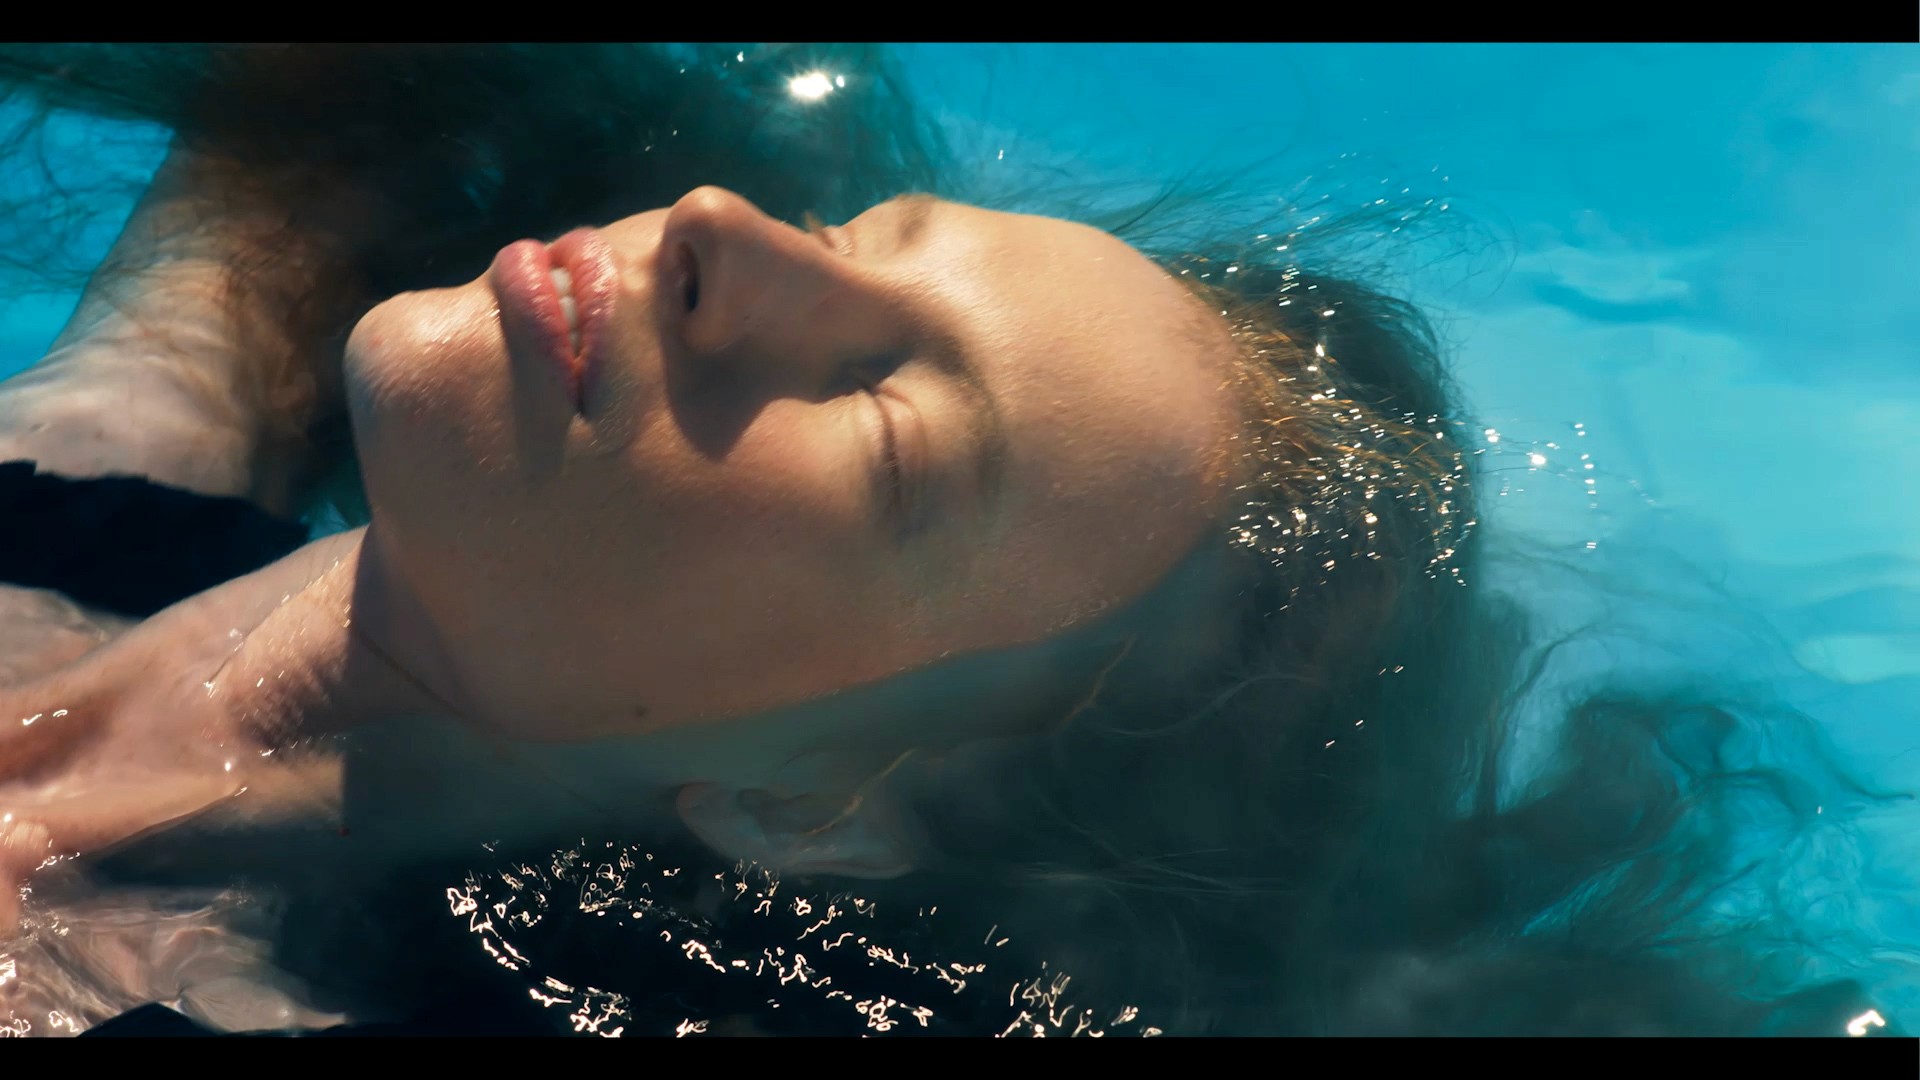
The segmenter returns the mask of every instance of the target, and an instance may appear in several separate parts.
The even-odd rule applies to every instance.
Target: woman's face
[[[771,219],[728,190],[700,188],[673,205],[547,245],[528,242],[505,249],[486,276],[462,287],[397,296],[364,317],[347,348],[353,422],[374,520],[366,549],[398,620],[386,647],[471,717],[521,736],[559,738],[642,732],[776,709],[966,653],[1036,642],[1143,595],[1193,548],[1216,508],[1224,443],[1234,412],[1225,384],[1227,339],[1190,295],[1143,255],[1091,227],[913,197],[882,203],[842,226],[814,234]],[[549,266],[565,267],[585,359],[576,355]]]

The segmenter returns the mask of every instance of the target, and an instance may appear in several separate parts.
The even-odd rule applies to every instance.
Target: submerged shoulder
[[[23,682],[69,664],[135,625],[137,620],[85,608],[57,591],[0,584],[0,686]]]

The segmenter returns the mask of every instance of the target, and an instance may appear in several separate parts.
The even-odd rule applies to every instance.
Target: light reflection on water
[[[1072,974],[1026,966],[1005,948],[1010,940],[997,926],[967,936],[941,917],[938,906],[905,911],[856,894],[805,891],[758,865],[741,863],[719,870],[690,867],[634,845],[563,848],[541,863],[519,862],[469,875],[445,892],[450,916],[465,920],[478,945],[499,967],[525,982],[528,999],[553,1012],[559,1030],[583,1035],[990,1034],[1005,1036],[1150,1036],[1162,1034],[1128,1004],[1102,1005],[1075,999]],[[599,967],[591,979],[572,973],[581,967]],[[582,953],[598,954],[605,964],[582,963]]]
[[[949,1017],[980,1015],[975,1010],[1001,1006],[1000,989],[1005,989],[1006,1032],[1020,1033],[1024,1024],[1038,1033],[1118,1033],[1138,1021],[1127,1008],[1097,1014],[1064,1002],[1071,980],[1063,974],[1022,976],[1000,970],[994,950],[1000,939],[989,932],[964,959],[929,961],[928,946],[897,939],[914,936],[876,918],[871,904],[850,897],[839,900],[794,896],[761,870],[745,868],[710,875],[661,866],[639,848],[606,848],[590,861],[580,849],[558,852],[549,865],[512,867],[470,875],[446,894],[452,916],[466,919],[477,943],[507,972],[526,981],[528,998],[564,1020],[564,1028],[584,1034],[713,1033],[739,1029],[739,1017],[717,1008],[693,1012],[689,1006],[676,1012],[660,999],[669,991],[639,991],[620,976],[593,981],[625,990],[603,989],[557,966],[554,927],[561,919],[598,921],[610,928],[599,935],[611,940],[616,934],[628,944],[646,943],[690,981],[698,977],[727,981],[726,999],[746,1000],[759,991],[730,986],[774,987],[762,1004],[775,1010],[809,1006],[830,1011],[844,1025],[879,1033],[934,1031]],[[0,1034],[38,1023],[32,1033],[69,1031],[92,1021],[118,1001],[131,1000],[120,990],[104,991],[86,971],[113,971],[157,1000],[185,1000],[179,979],[142,972],[186,965],[182,944],[196,941],[242,968],[257,959],[234,939],[209,936],[217,901],[176,911],[146,912],[138,919],[124,910],[117,916],[101,911],[69,917],[20,950],[0,958],[0,1016],[39,1017],[38,1021],[15,1019]],[[1577,479],[1561,485],[1556,504],[1573,512],[1555,515],[1554,522],[1574,534],[1580,552],[1606,547],[1602,500],[1611,500],[1620,485],[1602,471],[1598,477],[1582,442],[1588,434],[1583,423],[1575,423],[1564,448],[1551,442],[1532,444],[1525,466],[1497,470],[1486,490],[1501,509],[1529,497],[1537,506],[1542,496],[1528,488],[1549,486],[1536,472],[1578,468]],[[1865,684],[1913,672],[1915,655],[1889,633],[1844,635],[1810,627],[1795,654],[1811,666],[1817,664],[1847,682]],[[1519,271],[1552,278],[1555,285],[1581,287],[1554,293],[1561,308],[1577,300],[1622,300],[1608,293],[1606,250],[1572,243],[1523,253]],[[1714,408],[1699,409],[1700,395],[1684,391],[1626,396],[1638,403],[1678,402],[1665,424],[1653,423],[1655,433],[1699,427],[1717,434],[1732,422],[1718,422],[1717,417],[1764,421],[1748,425],[1765,432],[1775,426],[1764,422],[1769,414],[1734,403],[1736,393],[1751,401],[1771,400],[1726,378],[1711,399]],[[1611,357],[1622,352],[1664,358],[1681,355],[1671,347],[1607,351],[1589,345],[1599,332],[1618,333],[1609,326],[1574,325],[1571,333],[1549,322],[1553,357],[1569,356],[1624,382]],[[1565,140],[1562,152],[1589,143],[1588,156],[1576,159],[1532,143],[1514,144],[1506,122],[1476,121],[1470,113],[1465,120],[1499,132],[1495,148],[1514,148],[1520,161],[1530,157],[1545,162],[1584,161],[1597,170],[1617,162],[1642,161],[1646,155],[1613,154],[1606,140]],[[1566,384],[1570,396],[1584,389],[1558,365],[1544,365],[1518,345],[1503,351],[1484,348],[1485,337],[1466,355],[1494,355],[1498,361],[1481,364],[1487,371],[1500,371],[1502,362],[1517,370],[1548,369],[1553,386]],[[1853,521],[1844,511],[1856,505],[1903,505],[1899,499],[1831,498],[1821,514],[1793,515],[1796,530],[1808,527],[1798,519]],[[1791,409],[1774,410],[1772,416],[1792,418],[1796,430],[1821,429],[1805,421],[1805,411],[1834,396],[1830,387],[1824,394],[1791,397]],[[1819,464],[1826,474],[1820,487],[1780,479],[1771,486],[1775,491],[1826,490],[1826,484],[1855,472]],[[1283,64],[1265,54],[1259,63],[1242,62],[1237,66],[1266,77],[1311,58],[1289,55]],[[1409,124],[1455,143],[1479,129],[1422,121]],[[1515,60],[1468,66],[1483,70],[1480,77],[1495,85],[1511,82]],[[1475,455],[1497,452],[1522,442],[1489,427]],[[1880,242],[1877,235],[1873,244],[1850,246],[1845,262],[1872,267],[1875,261],[1850,257],[1864,251],[1901,251],[1902,245]],[[1723,125],[1695,118],[1687,122],[1686,141],[1714,148],[1718,141],[1696,135]],[[1773,276],[1789,288],[1819,287],[1823,276],[1782,273]],[[719,886],[716,896],[665,895],[696,880]],[[1699,458],[1722,472],[1751,454],[1723,452]],[[1523,321],[1511,312],[1502,313],[1507,322],[1493,324],[1526,346],[1533,342],[1516,329]],[[1541,407],[1529,402],[1517,411],[1537,417],[1596,414]],[[1340,80],[1341,99],[1365,100],[1369,92],[1358,80]],[[1654,453],[1671,478],[1690,463],[1679,454]],[[1584,182],[1579,187],[1615,193],[1634,189],[1611,178]],[[1847,178],[1905,175],[1905,169],[1869,170],[1852,167]],[[864,971],[907,980],[903,988],[883,990]],[[823,77],[805,79],[800,92],[824,96],[830,93]],[[1540,183],[1541,198],[1565,201],[1574,192]],[[1880,1022],[1876,1012],[1859,1016],[1849,1033],[1857,1034]],[[1752,485],[1699,483],[1698,491],[1747,491]],[[631,978],[654,980],[653,969],[636,964],[621,965]],[[1804,320],[1827,335],[1859,319],[1850,318],[1837,327],[1829,320]],[[1663,199],[1676,197],[1665,180],[1667,169],[1658,184],[1641,185]],[[65,973],[57,988],[34,982],[37,973]],[[1834,107],[1827,112],[1858,125],[1860,110]],[[1724,184],[1697,184],[1692,188],[1722,200]],[[1686,343],[1676,328],[1651,328],[1650,341],[1663,341],[1656,331]],[[1857,535],[1911,536],[1910,531],[1854,529]],[[1672,279],[1660,278],[1645,284],[1650,296],[1675,284]],[[1726,244],[1725,250],[1741,257],[1755,252],[1755,246]],[[1481,171],[1505,170],[1511,163],[1490,157]],[[1701,414],[1685,423],[1671,423],[1671,415],[1686,410]],[[1810,199],[1821,192],[1802,177],[1796,185]],[[1839,56],[1833,63],[1850,63],[1864,71],[1883,68]],[[1905,753],[1906,743],[1882,739],[1890,753]],[[1519,313],[1537,321],[1555,311],[1530,310]],[[1638,224],[1624,209],[1608,208],[1621,221]],[[991,157],[996,163],[1008,160],[1005,146],[997,146]],[[1842,527],[1829,524],[1815,536],[1842,534]],[[1764,500],[1747,517],[1768,518]],[[1454,146],[1452,155],[1470,160],[1479,156]],[[1676,379],[1670,367],[1658,375],[1663,385]],[[1879,310],[1879,303],[1852,304],[1853,310]],[[1876,199],[1852,199],[1855,206],[1876,207]],[[1350,132],[1355,125],[1335,122],[1326,127]],[[1773,245],[1783,251],[1802,252],[1802,245]],[[1832,275],[1847,287],[1858,287],[1855,279]],[[1648,94],[1663,92],[1659,82],[1638,80],[1653,88]],[[1384,111],[1369,118],[1378,126],[1388,120]],[[1353,54],[1321,53],[1351,63]],[[1456,53],[1443,58],[1451,68],[1459,68]],[[1386,145],[1402,145],[1397,137],[1378,137]],[[1612,273],[1631,285],[1630,277],[1615,266]],[[1394,67],[1376,62],[1373,70],[1390,73]],[[1211,106],[1235,96],[1215,93]],[[1821,153],[1822,160],[1845,161],[1831,152]],[[1596,98],[1607,102],[1622,96],[1608,92]],[[1657,263],[1666,254],[1655,249],[1649,259]],[[31,983],[38,998],[22,998]],[[1556,220],[1545,212],[1532,215],[1542,221]],[[1624,484],[1642,496],[1631,479],[1622,478]],[[1712,380],[1695,378],[1691,385],[1710,385]],[[1911,101],[1911,94],[1893,101],[1901,106]],[[1821,462],[1820,455],[1802,454],[1808,461]],[[1393,93],[1380,90],[1383,100],[1395,100]],[[1827,362],[1844,350],[1827,350]],[[1647,63],[1647,57],[1632,56],[1631,63]],[[1870,479],[1859,486],[1873,495]],[[1786,186],[1769,179],[1768,190]],[[1899,86],[1912,87],[1910,72]],[[1896,145],[1895,140],[1874,140],[1876,144]],[[1110,1015],[1104,1027],[1092,1021]],[[1051,130],[1045,125],[1030,125],[1032,130]],[[1089,100],[1084,93],[1065,100]],[[1640,257],[1639,251],[1612,254]],[[1799,100],[1783,93],[1776,100]],[[1731,86],[1745,80],[1721,79]],[[1788,310],[1789,304],[1763,305]],[[1236,65],[1219,64],[1230,73]],[[1739,475],[1759,474],[1757,467]],[[135,960],[136,956],[171,958]],[[1906,310],[1895,303],[1886,310]],[[1662,445],[1676,445],[1670,436]]]
[[[271,966],[271,912],[248,893],[236,890],[157,890],[139,889],[70,897],[31,908],[20,936],[0,945],[0,1037],[73,1036],[136,1007],[160,1002],[215,1031],[237,1031],[329,1027],[347,1018],[308,1007],[296,982]]]

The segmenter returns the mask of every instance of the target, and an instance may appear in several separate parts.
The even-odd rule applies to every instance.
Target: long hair
[[[1197,290],[1240,328],[1247,508],[1223,524],[1211,546],[1237,562],[1239,586],[1220,603],[1232,643],[1197,666],[1140,674],[1042,734],[930,757],[913,775],[928,864],[953,882],[946,895],[974,897],[1097,1001],[1125,997],[1178,1031],[1244,1034],[1838,1034],[1869,1000],[1858,984],[1809,976],[1792,896],[1743,897],[1789,863],[1806,834],[1843,831],[1846,813],[1880,799],[1833,766],[1810,720],[1763,698],[1711,694],[1711,682],[1643,683],[1629,673],[1570,687],[1548,679],[1565,649],[1604,628],[1542,639],[1525,604],[1504,587],[1477,518],[1480,471],[1459,443],[1468,419],[1446,378],[1435,333],[1416,309],[1361,285],[1227,248],[1228,258],[1170,258],[1174,273],[1212,267]],[[1542,728],[1550,749],[1519,765],[1514,742]],[[1769,849],[1755,851],[1749,833],[1771,829]],[[1754,750],[1758,740],[1786,751],[1770,758]]]
[[[1454,437],[1469,425],[1431,327],[1418,311],[1296,247],[1283,261],[1235,243],[1191,243],[1151,253],[1220,315],[1239,349],[1241,499],[1202,554],[1233,566],[1235,587],[1219,601],[1229,646],[1177,671],[1138,667],[1087,708],[1037,734],[925,756],[900,773],[920,812],[929,887],[1004,912],[1065,972],[1158,1012],[1172,1031],[1252,1033],[1838,1033],[1861,988],[1808,976],[1789,900],[1748,907],[1723,901],[1792,846],[1754,856],[1745,829],[1763,817],[1794,833],[1845,828],[1809,791],[1844,789],[1858,806],[1870,796],[1821,763],[1809,722],[1780,707],[1621,679],[1541,702],[1543,679],[1571,638],[1539,638],[1524,605],[1502,590],[1478,516],[1480,477]],[[15,132],[19,149],[37,118],[63,110],[161,126],[180,145],[272,175],[291,204],[347,181],[375,194],[380,228],[357,240],[357,268],[376,295],[471,278],[504,241],[625,214],[706,182],[736,187],[776,217],[841,216],[906,189],[952,195],[939,133],[915,113],[881,52],[863,47],[641,46],[97,47],[0,47],[0,88],[38,112]],[[849,84],[813,106],[791,104],[780,83],[814,66],[848,73]],[[1513,753],[1523,717],[1552,713],[1548,751],[1521,770]],[[1788,763],[1752,749],[1788,728],[1811,750]]]

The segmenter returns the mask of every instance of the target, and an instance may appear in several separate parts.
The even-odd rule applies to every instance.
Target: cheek
[[[1024,478],[1008,517],[1013,521],[983,572],[992,578],[995,591],[987,604],[991,624],[1009,639],[1031,642],[1080,626],[1122,607],[1149,591],[1200,539],[1213,517],[1202,478],[1207,417],[1146,408],[1108,383],[1047,396],[1047,411],[1020,417],[1028,437],[1021,449],[1020,471]],[[1160,401],[1178,401],[1163,390]]]
[[[510,492],[500,484],[486,562],[470,561],[458,572],[485,576],[454,602],[486,606],[466,616],[474,622],[508,608],[553,663],[604,683],[614,662],[650,697],[664,702],[730,690],[808,695],[896,661],[880,628],[898,622],[898,591],[886,576],[864,486],[867,478],[830,417],[801,413],[824,405],[772,404],[717,460],[688,444],[670,425],[656,425],[620,458],[582,459],[562,484]]]
[[[431,615],[459,655],[463,680],[482,698],[518,713],[595,715],[643,702],[655,717],[729,714],[774,707],[889,673],[909,661],[912,644],[895,631],[903,588],[887,570],[899,562],[873,518],[870,461],[848,402],[769,401],[718,452],[683,430],[678,417],[663,416],[616,452],[596,453],[590,441],[574,441],[553,469],[530,468],[486,410],[507,407],[483,387],[445,385],[471,358],[427,351],[425,372],[401,366],[399,345],[421,345],[421,319],[366,324],[356,333],[357,365],[376,420],[366,471],[377,523]]]
[[[659,471],[640,531],[651,533],[658,552],[660,600],[677,607],[688,631],[719,652],[740,655],[746,649],[759,663],[822,667],[836,673],[868,663],[885,664],[885,654],[903,643],[886,631],[902,622],[901,557],[875,510],[870,460],[847,411],[855,402],[822,404],[773,402],[718,462],[674,448]]]
[[[679,539],[692,549],[706,547],[757,551],[764,559],[816,561],[831,554],[843,554],[876,535],[868,518],[871,497],[867,455],[858,443],[848,402],[813,403],[784,399],[769,402],[723,446],[701,443],[682,423],[658,423],[629,451],[611,495],[617,502],[650,512],[647,531]]]

